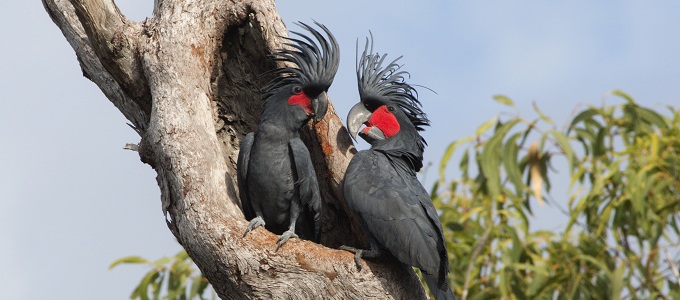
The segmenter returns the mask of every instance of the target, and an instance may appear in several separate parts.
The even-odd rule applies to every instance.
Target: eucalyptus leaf
[[[514,107],[514,103],[511,99],[506,96],[502,95],[494,95],[493,98],[496,101],[502,104]]]

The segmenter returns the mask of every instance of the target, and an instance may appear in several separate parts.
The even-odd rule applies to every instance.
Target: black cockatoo
[[[397,62],[400,58],[387,63],[386,56],[373,53],[372,42],[367,42],[362,56],[357,59],[357,78],[361,102],[352,107],[347,118],[348,129],[353,139],[358,134],[372,146],[369,150],[359,151],[352,159],[346,171],[343,189],[345,198],[350,208],[359,218],[367,233],[369,249],[358,249],[344,246],[340,248],[355,253],[356,266],[361,269],[361,257],[374,258],[384,251],[389,252],[402,263],[420,268],[428,286],[437,300],[455,298],[447,282],[448,257],[441,224],[429,195],[416,177],[416,173],[421,170],[425,140],[419,133],[430,122],[422,110],[415,89],[404,81],[405,72]]]
[[[265,100],[257,130],[246,135],[241,143],[237,166],[238,172],[237,177],[242,207],[246,218],[251,220],[243,235],[259,226],[263,226],[270,231],[281,235],[278,242],[277,250],[291,237],[298,237],[297,232],[303,238],[318,241],[320,232],[321,210],[321,199],[317,180],[309,152],[299,137],[299,131],[313,116],[317,122],[324,117],[328,107],[328,97],[327,92],[335,76],[339,63],[339,50],[336,40],[325,26],[315,22],[327,35],[328,40],[319,31],[304,23],[297,24],[310,33],[312,37],[293,31],[297,38],[287,38],[289,49],[280,49],[273,55],[272,60],[283,62],[289,65],[273,70],[277,77],[264,88]]]

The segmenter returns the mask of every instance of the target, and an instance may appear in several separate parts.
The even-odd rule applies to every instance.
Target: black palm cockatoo
[[[425,140],[419,133],[430,122],[422,110],[415,89],[404,81],[405,72],[397,62],[400,58],[387,63],[386,56],[373,53],[372,41],[367,43],[362,56],[357,59],[357,74],[360,102],[350,109],[347,119],[348,130],[353,138],[358,134],[372,146],[369,150],[359,151],[352,159],[346,171],[343,189],[348,206],[359,218],[367,233],[368,249],[358,249],[344,246],[340,248],[355,253],[356,266],[361,269],[360,257],[373,258],[387,251],[403,263],[420,269],[430,290],[438,300],[455,298],[447,282],[448,266],[448,257],[441,224],[429,195],[416,177],[416,173],[421,170]]]
[[[297,232],[302,238],[319,241],[321,214],[321,199],[317,180],[309,152],[300,138],[299,131],[313,116],[317,122],[322,119],[328,108],[328,97],[327,92],[335,76],[339,63],[339,50],[336,40],[325,26],[315,22],[328,35],[328,41],[319,31],[304,23],[297,24],[311,33],[311,37],[295,32],[298,38],[288,38],[287,49],[280,49],[273,55],[272,59],[289,65],[274,70],[276,77],[264,89],[265,100],[257,130],[248,134],[241,143],[237,166],[238,172],[237,177],[242,207],[246,218],[251,220],[243,235],[259,226],[263,226],[270,231],[281,235],[278,242],[277,250],[291,237],[298,237]]]

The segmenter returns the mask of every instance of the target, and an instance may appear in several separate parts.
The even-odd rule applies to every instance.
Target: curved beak
[[[359,130],[363,124],[369,120],[372,114],[368,109],[366,109],[363,103],[359,102],[351,108],[348,114],[346,123],[350,135],[355,141]]]
[[[324,91],[315,98],[312,101],[313,111],[314,109],[315,122],[319,122],[325,115],[328,109],[328,104],[329,100],[328,97],[327,92]]]
[[[378,128],[374,126],[371,127],[366,129],[360,132],[359,135],[362,138],[368,143],[372,145],[373,145],[374,142],[380,141],[385,139],[384,133]]]

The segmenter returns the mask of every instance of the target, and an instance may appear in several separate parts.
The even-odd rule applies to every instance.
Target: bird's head
[[[314,23],[326,34],[327,38],[319,31],[303,22],[297,23],[297,25],[309,32],[310,36],[297,32],[291,32],[296,37],[286,38],[288,48],[280,49],[272,56],[273,61],[283,62],[286,66],[278,68],[272,71],[277,75],[264,89],[267,100],[265,106],[269,103],[273,112],[278,115],[287,115],[294,122],[301,124],[314,117],[317,122],[324,117],[328,108],[328,90],[338,69],[340,52],[337,42],[327,27],[317,22]]]
[[[350,109],[347,119],[348,130],[352,138],[356,139],[357,134],[373,146],[382,146],[417,151],[418,156],[422,155],[425,141],[418,132],[423,130],[422,126],[429,126],[429,121],[426,115],[421,109],[421,105],[417,98],[417,92],[413,87],[405,82],[404,76],[408,75],[397,62],[401,57],[395,59],[390,62],[386,61],[387,55],[383,54],[373,53],[372,38],[366,42],[363,53],[357,57],[357,74],[360,102]]]

